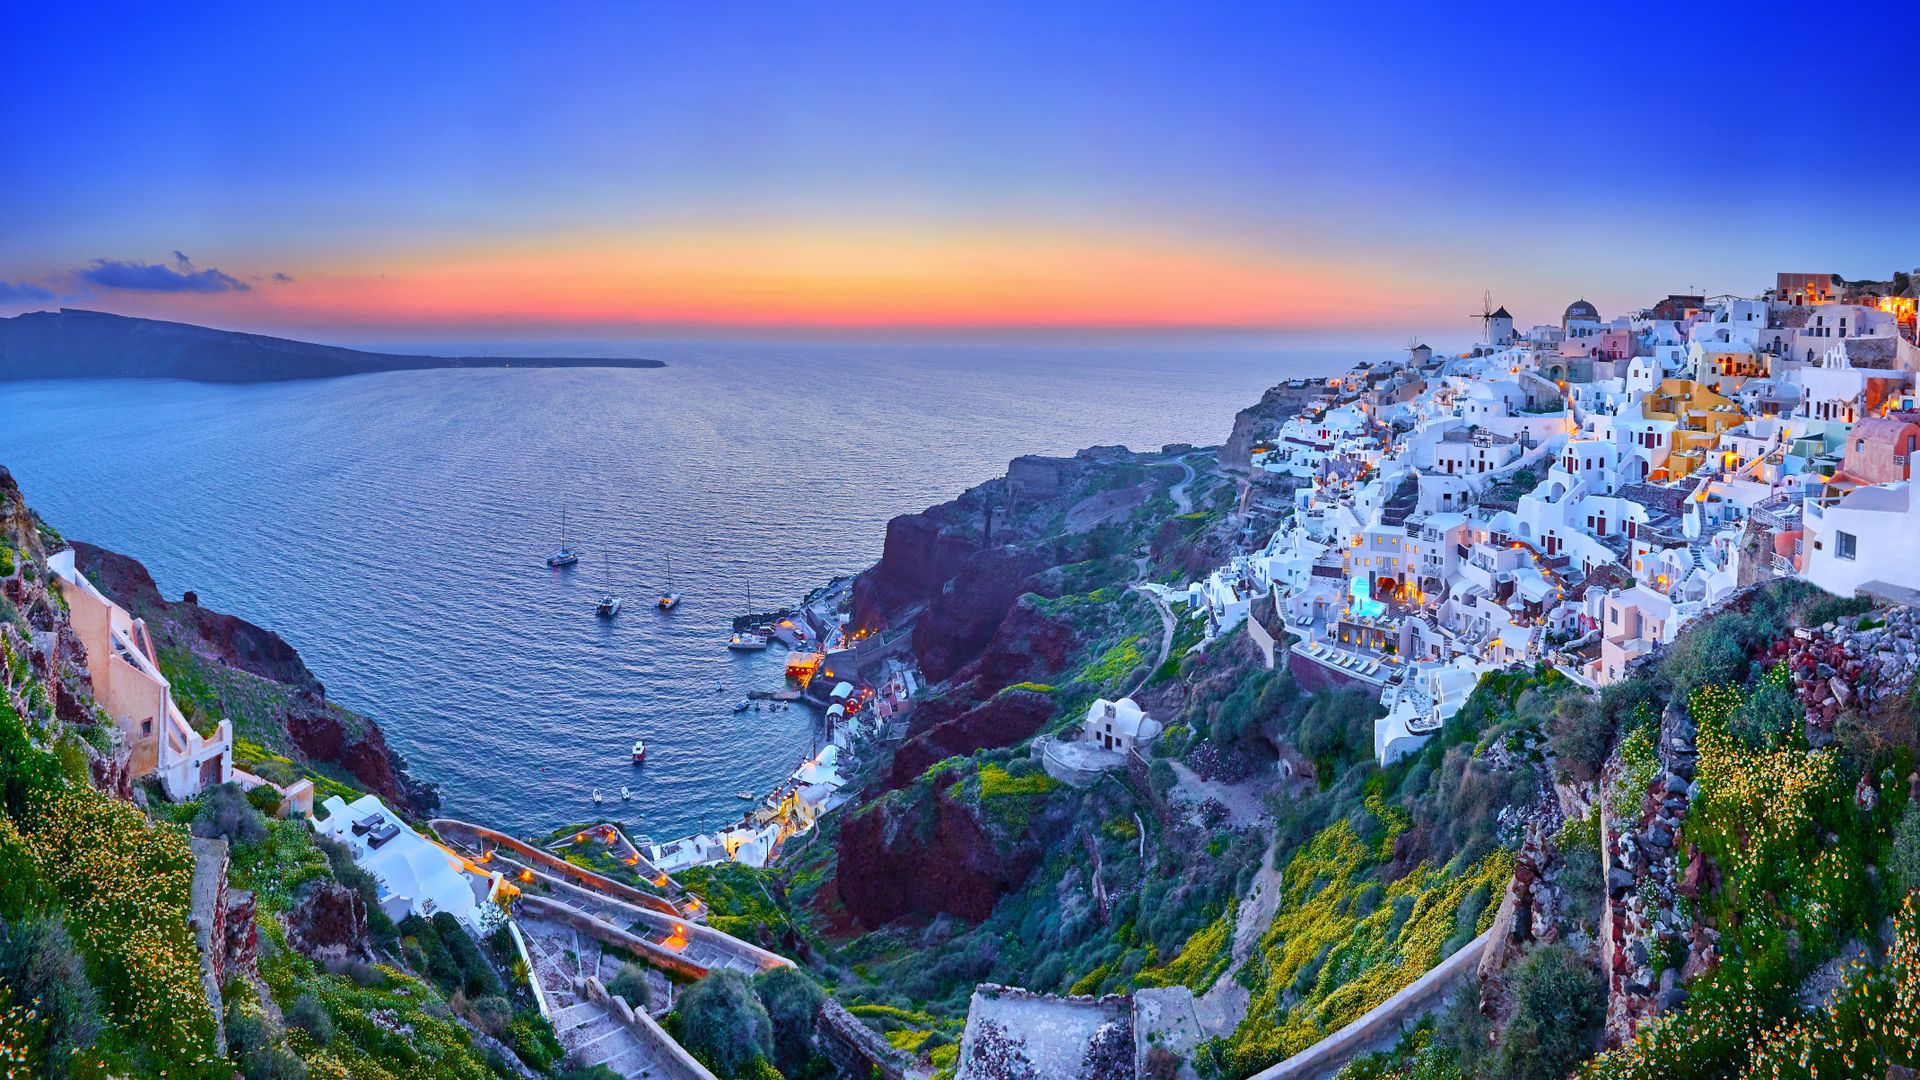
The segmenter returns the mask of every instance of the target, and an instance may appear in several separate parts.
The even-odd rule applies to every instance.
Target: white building
[[[1841,596],[1852,596],[1861,585],[1874,581],[1920,590],[1920,505],[1916,505],[1909,481],[1859,488],[1831,502],[1809,498],[1805,507],[1804,575],[1821,588]]]
[[[1123,697],[1117,701],[1098,699],[1090,707],[1083,724],[1083,739],[1104,749],[1127,754],[1144,748],[1162,731],[1162,725],[1148,715],[1130,698]]]
[[[348,846],[357,865],[371,873],[379,887],[378,901],[383,912],[396,921],[413,914],[425,917],[444,911],[476,931],[481,908],[473,887],[478,879],[469,874],[461,857],[412,830],[374,795],[365,795],[348,805],[338,795],[325,800],[326,817],[312,820],[315,831]]]

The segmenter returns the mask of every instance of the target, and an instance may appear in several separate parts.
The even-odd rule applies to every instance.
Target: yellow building
[[[1746,418],[1737,404],[1696,381],[1683,379],[1665,379],[1641,401],[1643,418],[1674,422],[1673,447],[1664,464],[1648,478],[1655,482],[1678,480],[1690,475],[1711,459],[1723,432],[1740,424]]]

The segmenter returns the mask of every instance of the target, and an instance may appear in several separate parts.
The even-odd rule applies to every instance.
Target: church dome
[[[1596,307],[1582,298],[1567,306],[1563,318],[1563,324],[1578,319],[1584,320],[1599,321],[1599,314]]]

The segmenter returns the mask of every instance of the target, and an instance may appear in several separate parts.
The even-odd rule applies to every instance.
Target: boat
[[[643,739],[636,739],[633,744],[631,755],[631,763],[635,765],[639,765],[644,763],[646,755],[646,747]]]
[[[604,802],[604,797],[598,788],[594,788],[592,795],[592,801],[597,804]]]
[[[575,565],[579,560],[579,553],[567,536],[566,519],[566,512],[563,508],[559,547],[545,560],[550,568],[560,568]]]
[[[761,628],[750,626],[744,630],[736,628],[728,640],[727,646],[731,651],[741,652],[766,650],[771,633]],[[746,618],[750,619],[752,615],[751,584],[749,580],[746,584]],[[737,628],[740,621],[736,620]]]
[[[750,707],[750,701],[743,699],[737,702],[733,708],[734,713],[739,713],[747,711]]]
[[[661,611],[670,611],[680,603],[682,598],[681,593],[673,589],[671,563],[670,555],[666,557],[667,573],[667,589],[658,597],[657,604]]]
[[[621,789],[621,798],[623,801],[632,799],[632,794],[630,790],[627,786],[623,785]]]
[[[757,797],[751,791],[741,790],[735,793],[738,798],[751,801]]]
[[[623,601],[611,591],[609,579],[609,589],[602,597],[596,607],[596,614],[602,618],[611,618],[618,614]],[[605,556],[603,556],[603,565],[604,567]]]

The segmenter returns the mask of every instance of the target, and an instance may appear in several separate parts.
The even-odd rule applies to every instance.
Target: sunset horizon
[[[1479,23],[1411,6],[1388,18],[1227,8],[1176,14],[1145,6],[1103,12],[899,12],[840,5],[839,19],[780,11],[707,18],[657,8],[606,12],[591,20],[440,20],[423,8],[365,24],[346,12],[309,12],[271,25],[241,11],[127,12],[124,33],[102,40],[85,13],[19,10],[6,16],[0,139],[35,150],[29,167],[0,176],[0,316],[67,305],[255,331],[359,340],[472,336],[929,337],[1358,333],[1468,343],[1482,293],[1542,321],[1579,296],[1612,311],[1653,301],[1646,291],[1755,296],[1770,283],[1754,265],[1828,267],[1865,278],[1893,272],[1918,235],[1910,214],[1875,230],[1846,229],[1858,207],[1894,200],[1920,160],[1912,140],[1879,140],[1868,159],[1789,140],[1774,168],[1707,153],[1670,169],[1581,153],[1607,132],[1685,141],[1709,116],[1741,107],[1740,52],[1783,44],[1781,24],[1741,19],[1722,28],[1729,47],[1691,55],[1688,104],[1639,79],[1534,78],[1493,63],[1440,64],[1446,55],[1498,54],[1579,32],[1575,13],[1514,12]],[[1878,55],[1893,60],[1893,33],[1856,41],[1850,54],[1803,56],[1799,77],[1837,95],[1869,91]],[[1800,207],[1814,225],[1790,242],[1754,225],[1814,184],[1849,197]],[[320,42],[347,49],[343,64],[322,59]]]

